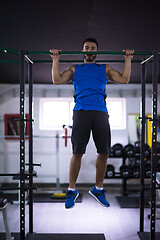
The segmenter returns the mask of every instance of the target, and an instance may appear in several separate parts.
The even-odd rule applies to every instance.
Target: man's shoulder
[[[75,71],[75,65],[71,65],[68,69],[69,70],[72,72],[73,75]]]
[[[110,65],[106,64],[105,65],[106,71],[107,71],[112,69]]]

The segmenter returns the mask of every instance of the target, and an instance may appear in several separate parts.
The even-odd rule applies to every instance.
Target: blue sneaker
[[[105,195],[105,191],[104,189],[102,190],[97,190],[95,186],[89,191],[89,194],[94,198],[95,198],[98,203],[105,207],[109,207],[110,205],[110,204],[106,199]]]
[[[73,208],[75,204],[76,199],[78,198],[79,194],[76,189],[74,191],[70,190],[67,191],[66,199],[65,203],[65,207],[66,209]]]

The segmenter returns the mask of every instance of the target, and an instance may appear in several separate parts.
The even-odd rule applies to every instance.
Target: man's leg
[[[96,162],[96,186],[100,188],[103,188],[103,183],[106,171],[107,166],[107,162],[108,154],[98,154]]]
[[[81,159],[83,154],[73,154],[71,159],[70,166],[69,184],[69,188],[68,189],[65,203],[65,207],[68,209],[73,208],[75,204],[75,202],[77,198],[79,195],[79,194],[76,189],[75,187],[77,178],[78,176],[81,165]]]
[[[110,144],[111,140],[110,129],[108,118],[108,114],[105,112],[96,111],[98,112],[95,112],[94,119],[92,127],[93,140],[94,140],[97,150],[98,154],[96,162],[96,184],[89,192],[90,195],[96,199],[98,203],[99,203],[105,207],[109,207],[110,203],[106,200],[105,194],[105,190],[103,188],[103,183],[106,171],[108,154],[109,154],[110,150]]]
[[[81,110],[79,111],[74,111],[73,118],[73,123],[71,141],[72,143],[73,153],[70,164],[70,166],[69,187],[67,193],[67,195],[65,205],[66,208],[72,208],[75,204],[76,199],[78,196],[77,190],[75,188],[76,182],[79,172],[81,165],[81,159],[84,152],[85,154],[86,147],[88,143],[90,136],[91,129],[92,123],[90,115],[91,115],[90,111],[85,111]]]
[[[84,154],[73,154],[71,160],[70,164],[70,168],[69,183],[69,188],[73,188],[74,190],[76,183],[76,182],[79,172],[81,166],[81,162],[82,156]]]
[[[70,164],[70,169],[69,184],[69,188],[75,188],[75,184],[78,176],[81,165],[81,159],[83,155],[84,152],[85,154],[86,147],[88,143],[90,137],[91,127],[90,111],[85,111],[79,110],[81,111],[74,111],[73,116],[73,123],[71,139],[72,145],[73,153]]]
[[[108,154],[98,154],[96,162],[96,184],[89,192],[89,193],[92,197],[96,199],[97,202],[101,204],[101,205],[105,207],[109,207],[110,205],[110,204],[106,199],[105,194],[105,190],[103,188],[103,183],[105,175],[107,164],[107,162]]]

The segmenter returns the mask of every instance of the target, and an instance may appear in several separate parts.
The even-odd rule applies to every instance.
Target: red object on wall
[[[20,134],[20,123],[19,118],[20,120],[20,114],[5,114],[4,117],[4,129],[5,139],[20,139],[20,137],[18,137]],[[25,133],[26,137],[24,138],[26,139],[30,138],[28,137],[29,133],[29,122],[27,121],[24,123],[26,124]],[[29,119],[29,114],[25,114],[25,118],[28,119]]]
[[[68,135],[68,131],[66,127],[65,130],[65,147],[67,147],[67,143]]]

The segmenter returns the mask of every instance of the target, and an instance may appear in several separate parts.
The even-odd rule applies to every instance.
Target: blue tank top
[[[86,63],[79,65],[75,65],[75,71],[73,80],[72,80],[74,85],[75,91],[75,96],[74,94],[75,100],[75,105],[74,110],[96,110],[105,112],[109,112],[107,110],[105,99],[106,99],[106,95],[105,91],[107,82],[106,69],[104,64],[98,65],[100,64],[92,63]]]

